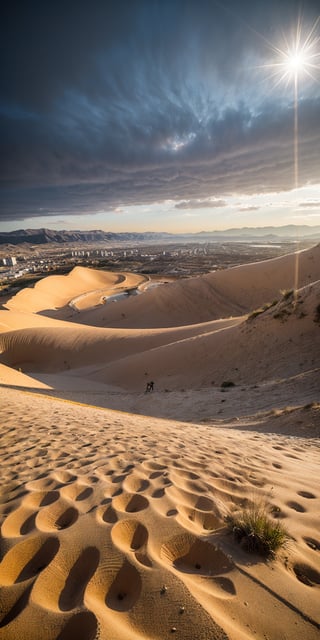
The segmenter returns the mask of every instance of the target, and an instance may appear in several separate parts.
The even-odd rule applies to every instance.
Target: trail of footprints
[[[202,454],[190,459],[171,454],[154,459],[144,458],[135,466],[122,454],[114,454],[92,474],[82,475],[61,469],[28,482],[22,487],[12,490],[12,496],[2,510],[0,579],[4,605],[0,614],[0,639],[7,638],[12,626],[21,624],[27,606],[31,601],[35,616],[38,606],[61,616],[60,631],[46,640],[92,640],[99,637],[99,625],[108,621],[112,630],[112,619],[107,612],[127,612],[146,605],[142,593],[153,592],[161,611],[161,600],[168,588],[160,583],[155,587],[151,570],[154,566],[168,583],[183,574],[186,583],[198,576],[206,578],[205,587],[214,598],[232,598],[236,593],[232,573],[235,569],[232,560],[207,537],[223,528],[227,513],[248,502],[248,482],[256,490],[265,483],[260,472],[255,473],[254,465],[243,460],[240,464],[236,456],[232,474],[228,475],[220,464],[213,471]],[[293,575],[308,588],[320,584],[320,574],[312,564],[299,564],[292,566]],[[287,502],[287,508],[302,513],[307,511],[306,503],[318,497],[309,491],[299,491],[295,499]],[[189,624],[182,602],[180,610],[171,612],[176,617],[175,630]],[[157,535],[157,517],[168,521],[168,536],[162,542]],[[320,541],[306,536],[303,542],[312,555],[320,552]],[[286,517],[284,513],[275,505],[271,505],[273,517]],[[217,461],[223,457],[224,449],[215,451]],[[271,462],[276,471],[282,466]],[[90,540],[83,534],[88,527]],[[262,467],[257,455],[257,470]],[[81,547],[83,539],[91,544]],[[142,524],[139,516],[144,511]],[[96,526],[92,527],[92,517]]]

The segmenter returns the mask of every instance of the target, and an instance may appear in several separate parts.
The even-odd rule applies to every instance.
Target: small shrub
[[[274,314],[273,317],[274,319],[287,320],[288,318],[291,314],[287,309],[282,309]]]
[[[294,289],[288,289],[286,290],[281,290],[282,298],[284,300],[289,300],[292,296],[293,298],[294,293]]]
[[[260,554],[267,557],[272,555],[288,541],[288,535],[286,529],[278,520],[276,522],[268,516],[265,504],[257,503],[245,509],[239,514],[232,515],[229,519],[229,525],[237,542],[241,543],[241,545],[246,551]]]
[[[233,387],[235,386],[235,383],[232,381],[228,380],[221,382],[221,388],[223,389]]]
[[[255,318],[259,315],[263,313],[264,311],[264,309],[262,308],[258,308],[260,309],[253,310],[249,315],[247,318],[247,321],[253,320]]]
[[[263,311],[265,311],[274,306],[278,303],[278,299],[277,301],[276,299],[271,302],[265,303],[262,308],[263,308]]]
[[[247,321],[249,321],[253,319],[259,315],[263,313],[272,307],[276,305],[278,301],[277,300],[273,300],[272,302],[265,303],[263,306],[257,309],[252,311],[249,315],[247,319]]]

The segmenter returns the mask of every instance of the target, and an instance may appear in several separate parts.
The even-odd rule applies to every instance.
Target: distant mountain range
[[[91,243],[107,243],[111,244],[127,242],[149,242],[162,241],[170,235],[165,233],[151,233],[153,232],[139,233],[130,232],[120,233],[107,232],[100,230],[92,230],[88,231],[76,230],[60,230],[58,231],[42,228],[38,229],[25,229],[9,232],[0,232],[0,244],[11,244],[16,245],[24,243],[36,244],[59,243],[75,243],[79,242],[84,243],[86,242]]]
[[[8,244],[15,245],[26,243],[37,245],[51,243],[106,243],[114,246],[118,244],[129,243],[135,244],[150,243],[159,244],[164,242],[173,243],[181,241],[185,242],[244,241],[262,241],[275,242],[279,240],[320,240],[320,226],[296,225],[288,225],[277,227],[272,226],[262,227],[246,227],[215,231],[202,231],[198,233],[180,234],[175,234],[163,232],[128,232],[116,233],[99,230],[84,231],[80,230],[66,230],[56,231],[43,228],[37,229],[23,229],[10,232],[0,232],[0,244]]]

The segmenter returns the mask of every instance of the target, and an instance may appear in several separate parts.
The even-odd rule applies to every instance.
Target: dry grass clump
[[[229,517],[229,525],[234,535],[235,539],[246,551],[259,554],[267,557],[275,554],[277,550],[284,546],[288,539],[288,534],[281,522],[272,520],[268,515],[265,503],[253,503],[251,506],[247,507],[240,512]]]
[[[293,298],[294,294],[294,289],[284,289],[286,290],[281,290],[280,292],[282,295],[282,299],[283,301],[288,300],[292,298]]]
[[[262,314],[269,309],[274,306],[278,303],[278,300],[274,300],[271,302],[266,303],[261,307],[252,311],[247,318],[247,322],[253,319]]]

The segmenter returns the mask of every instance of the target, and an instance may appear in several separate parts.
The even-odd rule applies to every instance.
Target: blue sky
[[[213,0],[132,0],[43,3],[14,1],[7,4],[1,27],[4,54],[1,69],[0,130],[1,150],[0,217],[2,230],[32,227],[102,229],[116,231],[199,231],[232,227],[292,224],[320,224],[320,29],[317,2],[276,1],[217,2]],[[297,76],[297,100],[295,104],[294,72],[287,74],[286,56],[298,39],[306,57]],[[298,116],[296,146],[294,140],[295,112]]]

